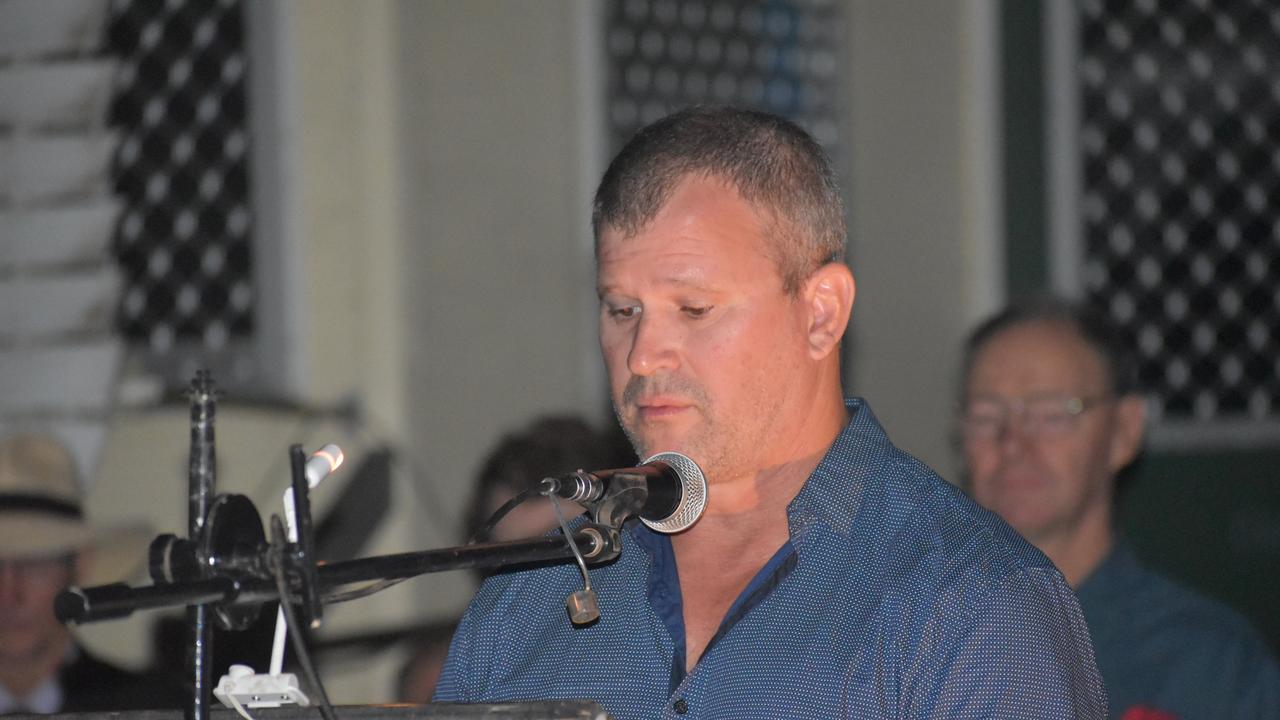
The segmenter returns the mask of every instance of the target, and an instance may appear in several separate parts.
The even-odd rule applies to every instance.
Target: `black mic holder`
[[[122,583],[83,588],[70,588],[55,599],[55,612],[62,622],[84,623],[126,617],[136,611],[174,606],[212,604],[220,627],[237,631],[251,624],[262,604],[280,599],[274,578],[268,568],[269,545],[251,551],[240,547],[241,554],[212,557],[210,565],[220,568],[208,577],[175,580],[135,588]],[[575,559],[564,538],[558,535],[534,539],[460,546],[313,565],[317,581],[317,595],[352,583],[404,579],[428,573],[474,568],[496,568]],[[619,529],[586,522],[575,531],[574,539],[587,562],[595,564],[616,558],[620,551]],[[291,599],[300,604],[305,596],[305,576],[300,567],[302,554],[292,542],[284,547]],[[180,554],[190,552],[185,541],[162,535],[152,544],[153,557],[157,542]]]

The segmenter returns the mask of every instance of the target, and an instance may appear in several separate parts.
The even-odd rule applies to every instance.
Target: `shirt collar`
[[[0,684],[0,715],[21,711],[30,713],[43,714],[57,713],[64,705],[64,691],[61,680],[62,673],[65,668],[79,659],[81,652],[79,646],[73,641],[67,640],[67,648],[57,672],[40,684],[27,697],[18,698],[5,687]]]
[[[0,715],[16,712],[23,712],[41,714],[52,714],[58,712],[63,704],[63,690],[58,675],[54,674],[39,685],[30,693],[24,697],[19,698],[14,695],[4,686],[0,685]]]
[[[860,398],[846,398],[844,402],[850,416],[849,421],[788,507],[789,533],[792,543],[798,547],[803,536],[816,525],[846,537],[853,534],[857,526],[855,519],[869,487],[875,484],[877,471],[892,447],[884,431],[866,401]],[[666,551],[665,536],[649,531],[637,522],[628,521],[632,535],[651,557],[660,557],[660,553]]]
[[[1077,596],[1083,600],[1088,597],[1105,592],[1109,589],[1124,587],[1121,579],[1137,577],[1141,571],[1141,564],[1127,540],[1117,534],[1114,538],[1112,547],[1101,563],[1074,589]]]
[[[877,472],[892,447],[884,431],[866,401],[860,398],[845,398],[845,405],[851,418],[797,495],[788,506],[790,535],[794,544],[814,526],[823,526],[841,536],[852,536],[857,526],[855,520],[869,488],[876,484]]]

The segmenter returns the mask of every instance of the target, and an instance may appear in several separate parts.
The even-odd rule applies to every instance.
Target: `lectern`
[[[348,720],[608,720],[608,714],[596,702],[565,700],[538,701],[482,704],[435,703],[428,705],[368,705],[336,706],[337,717]],[[5,720],[183,720],[184,711],[141,710],[116,713],[80,713],[45,715],[6,715]],[[255,720],[322,720],[318,708],[289,706],[277,708],[259,708],[251,711]],[[212,720],[242,720],[233,710],[215,707],[211,712]]]

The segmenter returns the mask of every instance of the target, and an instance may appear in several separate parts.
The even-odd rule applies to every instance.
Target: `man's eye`
[[[689,317],[697,318],[704,317],[712,310],[712,306],[685,306],[680,309]]]
[[[608,308],[608,314],[611,318],[620,319],[628,319],[634,317],[639,314],[640,308],[636,306],[624,306],[622,307],[612,307]]]

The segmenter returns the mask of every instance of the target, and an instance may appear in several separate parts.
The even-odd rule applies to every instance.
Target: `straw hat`
[[[52,437],[32,434],[17,434],[0,439],[0,557],[47,557],[93,551],[78,582],[86,586],[125,580],[144,558],[150,534],[149,528],[142,523],[102,527],[90,525],[84,517],[81,492],[77,480],[74,460],[66,448]]]

